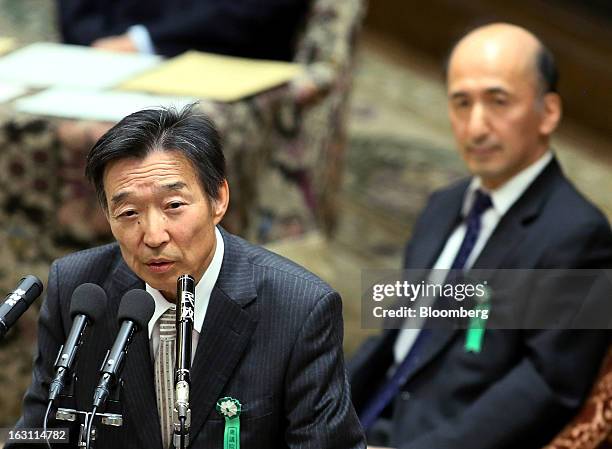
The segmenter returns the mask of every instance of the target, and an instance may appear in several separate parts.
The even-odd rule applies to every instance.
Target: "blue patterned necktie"
[[[474,202],[465,220],[467,226],[466,233],[456,256],[451,266],[451,270],[460,270],[464,268],[469,257],[474,248],[480,234],[481,228],[481,215],[492,206],[492,202],[490,196],[479,189],[475,191]]]
[[[366,405],[360,415],[360,419],[364,432],[368,430],[378,418],[382,412],[398,393],[418,359],[417,355],[421,352],[429,334],[429,329],[422,329],[419,333],[409,352],[404,359],[398,366],[393,376],[384,383]],[[474,200],[469,212],[465,219],[467,230],[457,254],[451,266],[451,270],[462,270],[474,248],[481,230],[481,215],[493,205],[490,196],[480,190],[476,190]]]

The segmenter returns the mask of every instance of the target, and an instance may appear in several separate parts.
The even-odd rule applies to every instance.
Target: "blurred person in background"
[[[560,121],[562,108],[557,88],[557,71],[553,56],[535,36],[523,28],[507,24],[492,24],[474,30],[461,39],[451,53],[447,73],[448,112],[458,147],[472,177],[434,193],[416,224],[405,254],[405,269],[539,269],[610,268],[612,264],[612,231],[604,215],[582,196],[566,178],[550,146],[550,138]],[[547,444],[578,411],[594,380],[609,343],[607,333],[593,330],[486,330],[479,350],[467,349],[466,330],[389,330],[363,344],[349,364],[353,400],[371,445],[409,449],[454,448],[469,447],[473,449],[537,448]]]
[[[267,0],[263,2],[250,0],[188,0],[174,1],[152,0],[57,0],[59,22],[62,38],[67,44],[89,45],[103,49],[128,52],[136,52],[174,56],[191,49],[195,50],[260,59],[290,60],[293,55],[296,33],[305,18],[310,2],[306,0]]]

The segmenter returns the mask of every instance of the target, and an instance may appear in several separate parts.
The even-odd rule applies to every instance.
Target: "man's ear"
[[[556,93],[551,92],[545,94],[543,100],[543,112],[544,116],[540,126],[540,132],[542,135],[549,136],[555,131],[561,119],[562,113],[562,101],[560,95]]]
[[[213,219],[215,225],[219,223],[223,218],[227,210],[229,203],[229,185],[225,179],[220,186],[218,190],[217,197],[212,200],[211,204]]]

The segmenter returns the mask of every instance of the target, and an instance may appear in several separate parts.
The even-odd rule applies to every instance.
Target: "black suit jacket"
[[[362,432],[349,398],[349,389],[343,362],[341,301],[339,295],[320,279],[289,261],[222,231],[225,252],[219,278],[212,292],[191,372],[192,448],[220,448],[223,443],[224,419],[214,410],[217,400],[227,395],[238,399],[243,407],[240,429],[242,446],[252,448],[294,447],[299,448],[351,448],[364,447]],[[90,412],[94,389],[99,378],[98,370],[119,329],[116,316],[121,297],[127,290],[145,287],[123,261],[117,243],[70,255],[53,263],[50,272],[47,294],[40,313],[38,347],[31,386],[25,396],[22,416],[16,427],[42,427],[47,395],[55,357],[71,326],[69,309],[72,292],[80,283],[91,282],[101,285],[108,295],[108,311],[92,328],[79,352],[74,407]],[[131,344],[122,375],[125,383],[121,400],[125,424],[119,428],[98,426],[99,438],[96,448],[162,448],[148,335],[145,331],[139,333]],[[54,422],[53,426],[61,426],[62,422]]]
[[[305,18],[309,4],[307,0],[214,0],[58,0],[58,13],[62,35],[65,43],[89,45],[98,38],[122,34],[132,25],[140,24],[146,27],[159,54],[173,56],[190,49],[254,58],[289,60],[293,57],[296,34]]]
[[[452,448],[469,447],[473,449],[536,448],[545,445],[576,412],[593,381],[608,343],[607,333],[603,331],[517,330],[486,330],[482,353],[469,353],[464,350],[465,331],[432,329],[427,346],[393,405],[391,424],[391,446],[402,448]],[[500,221],[475,263],[473,268],[550,268],[610,268],[612,264],[612,236],[608,222],[600,212],[579,194],[563,175],[557,162],[553,160]],[[463,199],[469,180],[433,194],[417,224],[405,254],[405,268],[430,268],[438,257],[449,235],[459,222]],[[398,330],[388,330],[380,337],[367,341],[348,366],[355,406],[360,411],[393,362],[393,347]]]

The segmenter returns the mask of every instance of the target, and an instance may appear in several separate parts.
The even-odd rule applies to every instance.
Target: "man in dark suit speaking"
[[[147,289],[156,304],[148,328],[137,334],[131,346],[122,375],[124,383],[121,400],[124,421],[121,427],[98,426],[97,448],[167,448],[171,444],[174,366],[172,346],[176,333],[172,328],[178,276],[189,273],[196,281],[190,404],[192,409],[191,448],[220,448],[224,444],[225,418],[215,406],[221,398],[231,397],[241,403],[239,439],[244,448],[356,448],[365,446],[360,426],[350,401],[342,354],[342,321],[340,296],[323,281],[291,262],[228,233],[218,227],[229,202],[229,190],[225,175],[225,163],[217,132],[207,118],[187,108],[179,112],[173,109],[145,110],[130,115],[113,127],[95,145],[88,156],[86,172],[96,189],[117,243],[73,254],[52,263],[47,292],[40,314],[39,337],[32,383],[25,396],[23,414],[16,428],[42,428],[54,360],[70,326],[70,298],[75,288],[84,283],[98,283],[106,292],[109,304],[105,317],[96,321],[79,352],[74,400],[78,410],[90,411],[100,365],[117,332],[116,314],[121,296],[131,288]],[[52,427],[63,424],[51,419]]]
[[[610,268],[612,264],[612,236],[607,219],[568,182],[548,144],[561,116],[561,101],[556,89],[557,75],[553,57],[537,38],[522,28],[505,24],[493,24],[473,30],[455,45],[448,64],[447,87],[450,119],[459,150],[473,177],[433,194],[415,226],[404,256],[406,269],[549,269]],[[593,381],[609,342],[605,332],[589,330],[504,330],[486,329],[477,349],[467,343],[467,330],[430,329],[426,332],[404,329],[386,331],[382,336],[368,341],[349,364],[354,403],[371,446],[382,445],[405,449],[471,449],[538,448],[547,443],[578,410]]]

